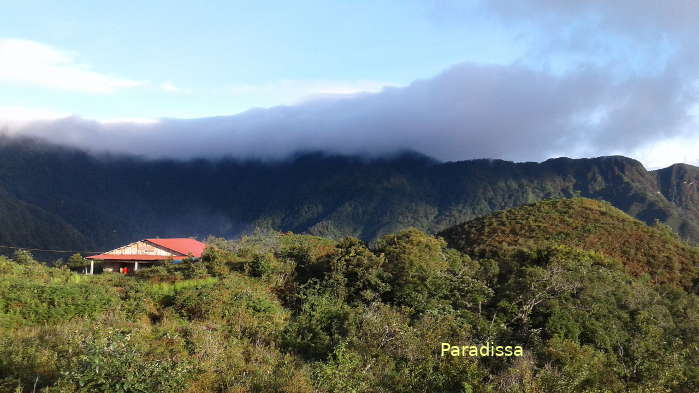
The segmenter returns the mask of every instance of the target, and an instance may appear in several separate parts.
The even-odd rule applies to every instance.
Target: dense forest
[[[580,196],[608,201],[614,206],[651,225],[660,220],[686,240],[699,242],[699,168],[681,164],[650,172],[637,161],[623,157],[602,157],[590,159],[553,159],[540,163],[516,163],[498,160],[477,160],[441,163],[410,152],[381,158],[334,156],[317,153],[301,154],[283,161],[195,160],[189,161],[161,160],[155,161],[129,157],[96,157],[87,153],[31,140],[3,137],[0,144],[0,246],[87,251],[104,251],[141,238],[194,236],[204,238],[209,234],[228,238],[260,228],[311,234],[338,240],[349,235],[369,242],[412,226],[432,235],[453,225],[505,209],[549,198]]]
[[[664,392],[691,393],[699,391],[699,281],[697,277],[699,250],[683,242],[666,224],[647,225],[604,202],[581,198],[544,200],[453,226],[436,237],[414,228],[380,236],[369,244],[352,236],[336,240],[309,235],[264,231],[232,240],[211,237],[201,259],[143,269],[135,277],[117,274],[79,275],[66,266],[46,267],[24,250],[0,262],[0,392],[441,392],[478,393]],[[522,356],[452,356],[445,346],[521,346]],[[75,267],[82,258],[76,254],[70,259]]]

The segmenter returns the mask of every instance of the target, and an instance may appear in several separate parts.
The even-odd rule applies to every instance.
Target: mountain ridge
[[[699,168],[685,164],[648,172],[639,161],[620,156],[577,159],[555,158],[539,163],[484,159],[450,162],[439,162],[419,154],[410,152],[386,157],[343,156],[306,152],[284,161],[269,162],[231,159],[178,161],[174,160],[146,160],[130,157],[95,157],[79,150],[48,145],[37,141],[6,138],[0,144],[0,186],[12,200],[35,206],[65,223],[62,233],[78,232],[80,249],[110,248],[135,239],[155,236],[172,237],[212,235],[230,237],[255,228],[270,228],[336,238],[352,235],[368,241],[411,226],[434,234],[453,225],[505,209],[549,198],[582,196],[606,201],[650,225],[657,220],[666,223],[684,239],[693,242],[699,242],[699,202],[699,193],[686,184],[699,178]],[[76,247],[73,241],[43,234],[15,240],[17,246],[44,248],[57,242],[67,247]],[[0,236],[23,232],[16,225],[32,226],[30,217],[11,225],[0,225]],[[2,214],[9,218],[15,214],[6,208]]]

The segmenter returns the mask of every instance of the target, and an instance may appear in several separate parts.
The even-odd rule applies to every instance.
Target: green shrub
[[[161,358],[152,358],[132,344],[130,334],[116,330],[110,330],[97,337],[89,337],[84,340],[80,348],[80,355],[73,359],[69,368],[63,372],[56,386],[48,391],[62,392],[69,391],[91,393],[115,392],[134,393],[176,393],[184,390],[185,384],[195,371],[194,367],[183,359]]]
[[[260,254],[254,255],[250,264],[250,274],[255,277],[265,277],[272,273],[278,262],[274,256],[274,255],[270,253]]]
[[[293,318],[284,332],[282,343],[288,348],[300,354],[306,359],[323,359],[353,331],[354,315],[353,309],[334,296],[314,291],[306,295],[300,313]]]
[[[385,257],[385,268],[390,275],[390,292],[387,297],[390,302],[399,305],[408,306],[418,313],[431,309],[449,307],[453,305],[460,306],[452,300],[465,300],[464,304],[479,303],[485,301],[491,294],[486,285],[469,277],[478,271],[478,265],[456,250],[449,249],[444,241],[414,229],[408,229],[397,234],[384,236],[378,241],[374,252]],[[470,296],[471,300],[466,300],[464,296]]]
[[[221,248],[209,245],[206,248],[202,254],[201,260],[208,274],[217,277],[222,277],[230,273],[230,264],[238,260],[235,254],[231,251]]]
[[[84,283],[75,284],[67,283],[54,283],[46,284],[33,282],[18,278],[7,278],[0,281],[0,326],[11,324],[12,320],[28,324],[55,323],[77,317],[93,316],[103,312],[115,306],[119,300],[113,289]]]
[[[77,270],[83,272],[83,273],[87,271],[86,269],[90,266],[90,261],[87,259],[82,257],[82,254],[77,253],[70,256],[66,262],[65,265],[72,270]]]
[[[12,259],[13,259],[15,263],[22,265],[27,265],[38,264],[38,262],[34,260],[33,256],[32,255],[29,251],[21,249],[17,249],[14,254]]]
[[[337,244],[335,252],[321,259],[321,263],[328,265],[330,270],[324,278],[326,285],[337,296],[349,303],[360,302],[369,303],[380,300],[390,289],[390,274],[384,270],[385,260],[384,256],[377,256],[359,240],[355,238],[345,238]]]
[[[642,392],[692,393],[699,390],[699,361],[694,343],[699,342],[699,297],[681,286],[654,280],[651,275],[633,275],[614,256],[547,241],[514,248],[498,247],[485,259],[473,260],[437,239],[414,229],[383,237],[372,250],[354,237],[336,241],[292,234],[257,235],[235,242],[218,241],[207,253],[208,263],[191,260],[140,270],[135,277],[116,274],[82,275],[25,260],[21,263],[0,256],[0,392],[40,392],[266,392],[451,392],[455,393]],[[519,358],[440,357],[440,342],[469,345],[488,341],[504,345],[524,345],[525,355]],[[512,218],[511,227],[526,224]],[[545,209],[556,209],[557,203],[548,203]]]
[[[201,279],[209,277],[207,266],[200,260],[195,259],[191,257],[188,257],[178,264],[177,263],[176,269],[182,272],[185,279]]]
[[[185,289],[176,293],[173,300],[173,307],[184,316],[191,320],[203,321],[208,320],[225,322],[229,330],[237,337],[246,337],[270,342],[284,326],[289,315],[268,288],[256,280],[237,274],[232,274],[212,285],[203,285]]]

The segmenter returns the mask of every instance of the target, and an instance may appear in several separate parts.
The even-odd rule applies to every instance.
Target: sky
[[[557,156],[584,157],[618,154],[634,157],[651,169],[679,162],[699,164],[698,86],[699,6],[688,0],[555,1],[551,0],[335,1],[179,1],[117,2],[76,0],[63,3],[26,0],[4,4],[0,20],[0,131],[12,135],[28,135],[97,152],[106,151],[152,157],[200,157],[283,158],[301,150],[380,155],[399,150],[414,150],[441,160],[497,158],[519,161],[540,161]]]

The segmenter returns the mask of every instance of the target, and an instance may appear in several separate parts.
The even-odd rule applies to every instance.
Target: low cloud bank
[[[698,106],[699,54],[699,8],[685,0],[669,0],[661,4],[647,0],[564,2],[532,0],[524,5],[498,0],[478,3],[484,18],[493,18],[514,31],[519,31],[529,55],[509,65],[458,64],[429,79],[419,80],[405,87],[387,87],[376,93],[323,96],[294,105],[250,110],[239,115],[194,119],[164,119],[154,122],[98,122],[75,117],[37,121],[8,122],[3,128],[7,134],[33,136],[95,152],[125,153],[152,158],[213,158],[222,157],[280,159],[300,151],[320,150],[331,153],[379,155],[409,149],[443,160],[486,158],[536,161],[563,155],[571,157],[626,154],[654,167],[679,161],[698,163],[699,130],[695,116]],[[474,10],[469,2],[468,12],[458,12],[463,1],[436,2],[430,13],[444,22],[459,23]]]
[[[486,157],[519,160],[542,160],[554,155],[576,156],[627,153],[662,139],[684,135],[693,99],[682,86],[683,80],[670,71],[650,77],[616,81],[599,69],[583,68],[559,76],[517,65],[507,66],[462,64],[451,68],[431,79],[417,81],[406,87],[389,87],[378,93],[321,98],[296,105],[251,110],[237,115],[195,119],[165,119],[152,123],[114,122],[104,123],[75,117],[10,124],[4,128],[9,134],[39,137],[55,143],[73,146],[95,152],[125,153],[153,158],[231,157],[274,159],[283,158],[298,151],[319,150],[335,153],[377,155],[402,150],[414,150],[442,160],[454,160]]]

